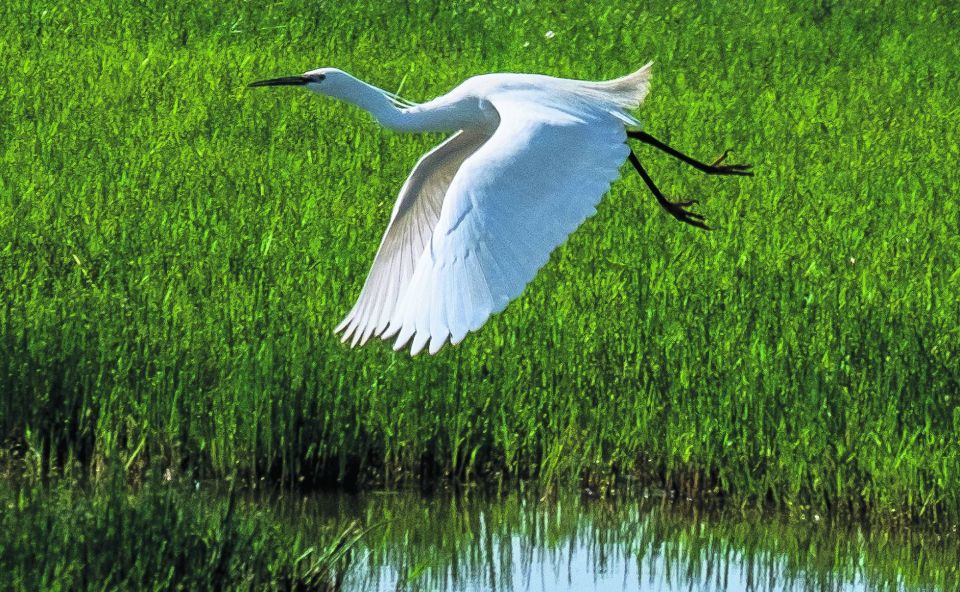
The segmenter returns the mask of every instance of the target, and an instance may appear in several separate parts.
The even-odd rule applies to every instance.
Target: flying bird
[[[724,164],[728,151],[711,164],[699,162],[638,129],[641,124],[628,112],[638,107],[649,91],[650,63],[633,73],[613,80],[592,82],[528,74],[502,73],[473,76],[446,94],[422,104],[412,103],[334,68],[321,68],[300,75],[253,82],[249,87],[294,86],[349,102],[369,112],[384,127],[403,132],[446,132],[452,135],[420,158],[403,185],[365,283],[352,310],[334,330],[354,347],[374,336],[387,340],[395,337],[395,351],[410,343],[413,356],[428,346],[433,355],[448,341],[455,345],[518,297],[557,247],[590,215],[619,174],[620,166],[628,159],[663,208],[678,220],[708,230],[703,217],[689,209],[696,201],[670,201],[660,192],[627,142],[629,138],[653,146],[710,175],[751,175],[750,165]]]

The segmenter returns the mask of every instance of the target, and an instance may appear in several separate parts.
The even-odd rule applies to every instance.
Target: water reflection
[[[355,551],[345,582],[345,590],[530,591],[580,590],[587,591],[761,591],[958,590],[960,556],[954,536],[946,542],[935,535],[922,536],[837,527],[818,522],[788,522],[759,517],[702,512],[688,505],[667,504],[657,500],[598,502],[573,496],[547,501],[516,495],[494,500],[478,496],[426,498],[412,494],[370,494],[359,496],[320,496],[285,505],[284,513],[304,532],[311,527],[358,520],[372,528]]]

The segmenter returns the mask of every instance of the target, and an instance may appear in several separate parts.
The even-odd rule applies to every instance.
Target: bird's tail
[[[605,95],[618,106],[624,109],[633,109],[638,107],[649,92],[652,64],[652,60],[635,72],[616,79],[590,83],[592,90],[599,91]]]

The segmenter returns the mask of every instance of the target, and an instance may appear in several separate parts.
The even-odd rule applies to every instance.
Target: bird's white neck
[[[431,109],[425,109],[418,105],[410,108],[399,109],[383,90],[353,77],[349,77],[349,82],[342,84],[333,92],[325,93],[355,105],[371,113],[380,124],[387,128],[399,131],[450,132],[460,129],[456,118],[455,109],[447,108],[443,105],[431,105]]]

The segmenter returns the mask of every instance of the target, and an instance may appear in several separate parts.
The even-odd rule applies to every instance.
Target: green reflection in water
[[[483,496],[425,497],[407,493],[319,496],[277,503],[277,511],[306,535],[313,529],[356,520],[373,527],[354,551],[347,589],[378,590],[741,590],[956,590],[960,584],[960,550],[956,534],[873,531],[863,528],[829,524],[814,517],[794,522],[755,514],[704,511],[691,505],[654,499],[600,501],[565,495],[546,501],[520,495],[491,499]]]

